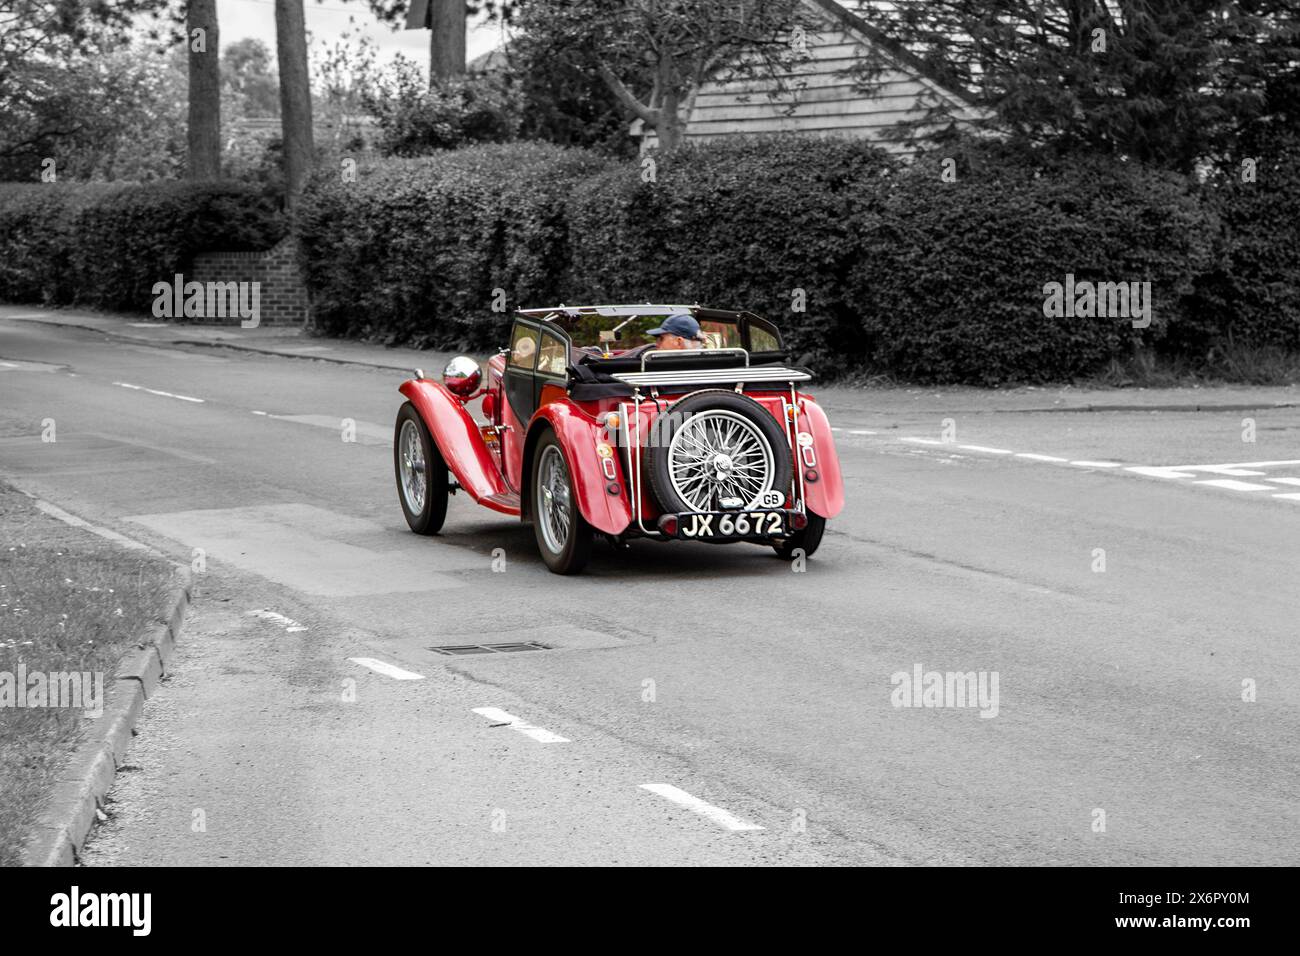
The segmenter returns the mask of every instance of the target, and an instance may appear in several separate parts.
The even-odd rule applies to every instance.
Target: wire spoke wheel
[[[542,452],[539,468],[538,495],[537,503],[542,533],[548,548],[555,553],[562,553],[567,543],[572,522],[572,503],[570,497],[568,474],[562,454],[556,445],[548,445]]]
[[[427,493],[426,464],[418,427],[414,421],[407,420],[402,423],[399,444],[399,466],[400,486],[408,508],[417,514],[423,511]]]
[[[668,477],[674,492],[692,511],[716,511],[722,498],[738,498],[745,507],[762,492],[773,489],[776,470],[772,447],[765,435],[749,418],[730,410],[714,409],[700,412],[687,419],[676,431],[667,449]]]
[[[560,443],[553,431],[547,429],[538,442],[530,468],[531,483],[526,500],[530,503],[529,512],[541,556],[550,570],[559,574],[576,574],[585,567],[591,552],[593,530],[583,515],[573,475],[570,471]]]
[[[446,517],[450,487],[449,470],[433,437],[416,409],[409,401],[400,409],[395,426],[393,446],[394,474],[400,503],[408,525],[416,534],[429,535],[440,532]]]

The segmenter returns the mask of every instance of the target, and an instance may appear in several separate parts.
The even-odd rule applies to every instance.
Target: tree
[[[244,38],[226,46],[222,54],[221,69],[223,82],[239,101],[240,115],[251,118],[273,118],[279,115],[278,80],[272,67],[270,51],[262,41],[254,38]]]
[[[186,29],[189,54],[189,93],[187,146],[188,157],[187,172],[190,179],[211,180],[220,178],[221,168],[219,35],[215,0],[188,0],[186,12]]]
[[[992,123],[1026,142],[1114,153],[1188,172],[1200,159],[1232,150],[1243,132],[1284,112],[1295,117],[1300,46],[1300,19],[1295,16],[1295,0],[1249,0],[1233,4],[1215,0],[927,0],[923,4],[876,0],[866,17],[886,35],[922,59],[932,71],[953,86],[970,90],[997,114]],[[881,66],[879,61],[863,63],[858,77],[869,82]]]
[[[536,49],[550,57],[587,60],[621,105],[656,133],[662,148],[671,149],[680,143],[696,97],[705,80],[719,70],[744,77],[763,73],[776,79],[802,55],[789,40],[793,28],[807,16],[799,0],[520,0],[512,19]]]
[[[64,158],[72,148],[83,149],[90,143],[101,149],[115,128],[113,112],[127,107],[136,87],[116,73],[100,79],[107,82],[97,85],[69,68],[90,66],[126,44],[135,17],[160,12],[168,0],[120,0],[110,3],[99,0],[0,0],[0,163],[6,176],[37,178],[43,159]]]
[[[303,186],[311,168],[314,154],[310,79],[308,69],[305,23],[302,0],[275,0],[275,16],[277,39],[277,55],[280,83],[281,118],[285,174],[285,205],[292,206]]]
[[[464,0],[428,0],[430,7],[430,78],[431,82],[464,75],[466,68],[466,45],[467,7]]]
[[[174,179],[184,175],[186,151],[186,54],[177,46],[166,57],[143,55],[140,48],[126,47],[78,53],[54,62],[36,58],[10,72],[12,89],[25,95],[8,97],[10,108],[0,110],[0,180],[30,181],[49,172],[58,180],[94,181]]]
[[[435,84],[442,80],[463,76],[466,71],[466,31],[469,18],[483,12],[494,18],[505,18],[517,0],[369,0],[369,6],[378,19],[396,25],[404,23],[407,29],[431,29],[429,79]]]

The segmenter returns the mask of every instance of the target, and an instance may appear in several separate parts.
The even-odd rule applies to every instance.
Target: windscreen
[[[653,338],[645,333],[658,326],[673,313],[665,313],[659,315],[637,316],[605,316],[590,314],[562,320],[576,347],[592,346],[612,353],[638,347],[652,342]],[[736,321],[703,320],[700,324],[706,348],[729,348],[742,346],[740,330]],[[611,340],[602,339],[602,331],[617,336]]]

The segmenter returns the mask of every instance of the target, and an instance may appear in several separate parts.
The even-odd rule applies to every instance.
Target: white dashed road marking
[[[672,785],[660,783],[640,784],[641,788],[663,797],[676,804],[690,810],[731,831],[744,831],[765,830],[762,826],[748,822],[720,808],[710,804]]]
[[[276,612],[264,609],[250,611],[248,615],[282,625],[288,633],[301,632],[309,630],[299,622]]]
[[[569,739],[522,720],[500,709],[491,707],[473,708],[473,712],[502,725],[506,725],[540,743],[564,743],[571,742]]]
[[[359,665],[396,680],[416,680],[425,679],[423,675],[404,670],[391,664],[371,658],[349,658],[348,660]]]
[[[1162,479],[1247,493],[1265,491],[1273,493],[1265,497],[1300,502],[1300,493],[1281,494],[1275,485],[1300,487],[1300,477],[1272,477],[1260,469],[1287,468],[1294,470],[1300,465],[1300,459],[1237,463],[1153,466],[1129,465],[1117,461],[1073,460],[1056,456],[1010,450],[977,445],[963,444],[954,446],[965,451],[995,455],[1008,455],[1025,460],[1093,469],[1118,469],[1145,477]],[[929,438],[908,436],[897,439],[903,442],[928,446],[949,445],[953,443]],[[1244,477],[1262,478],[1274,484],[1269,485],[1237,480]],[[1206,479],[1206,475],[1232,476]]]
[[[1274,490],[1270,486],[1250,483],[1231,479],[1218,479],[1195,482],[1195,484],[1224,488],[1229,490],[1248,491],[1270,491]]]
[[[113,382],[114,385],[133,390],[142,391],[151,394],[180,400],[193,403],[203,403],[206,401],[200,398],[181,395],[160,390],[153,389],[138,385],[121,382]]]

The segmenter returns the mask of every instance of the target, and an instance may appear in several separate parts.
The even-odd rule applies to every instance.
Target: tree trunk
[[[220,94],[219,39],[216,0],[189,0],[186,13],[188,56],[188,85],[187,174],[191,180],[214,180],[220,178]],[[201,38],[195,36],[196,29],[202,31]]]
[[[429,0],[431,36],[430,57],[430,76],[432,84],[451,77],[463,76],[466,71],[466,45],[467,9],[465,0]]]
[[[684,134],[684,124],[681,117],[680,106],[680,96],[676,90],[669,90],[664,96],[654,126],[660,149],[664,151],[671,151],[681,144]]]
[[[285,181],[285,205],[291,207],[301,190],[313,163],[314,153],[310,84],[308,70],[303,0],[275,0],[275,8]]]

